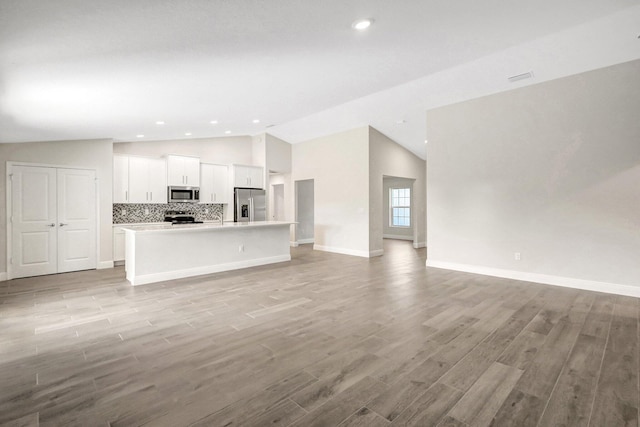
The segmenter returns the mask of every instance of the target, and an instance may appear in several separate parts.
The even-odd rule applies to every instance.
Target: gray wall
[[[444,262],[640,287],[640,60],[618,65],[436,109],[427,112],[427,182],[428,262]],[[514,252],[521,252],[521,261],[514,260]]]
[[[307,243],[314,239],[314,180],[302,180],[296,182],[297,195],[296,202],[297,213],[296,218],[298,232],[297,237],[298,242]]]

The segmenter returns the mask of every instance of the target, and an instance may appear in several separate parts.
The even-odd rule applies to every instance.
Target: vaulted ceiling
[[[535,78],[526,84],[640,57],[640,8],[638,0],[540,0],[533,2],[506,0],[464,1],[458,0],[109,0],[0,0],[0,142],[103,138],[126,141],[140,139],[150,140],[257,134],[266,131],[292,143],[369,123],[424,159],[425,113],[427,108],[510,88],[507,76],[533,70]],[[363,32],[352,29],[352,23],[359,18],[373,18],[373,25]]]

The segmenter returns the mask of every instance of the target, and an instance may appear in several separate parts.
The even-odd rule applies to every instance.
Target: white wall
[[[99,186],[98,194],[99,202],[99,246],[98,267],[108,267],[113,260],[112,253],[112,159],[113,146],[111,139],[102,139],[100,140],[90,140],[18,143],[14,144],[0,144],[0,198],[3,202],[3,207],[6,199],[6,161],[35,163],[56,166],[82,167],[96,170]],[[0,272],[6,272],[6,252],[7,242],[6,227],[2,226],[0,230]],[[0,212],[0,224],[6,224],[6,205]]]
[[[415,214],[414,194],[413,189],[411,192],[412,218],[410,227],[393,227],[390,225],[391,221],[390,208],[390,188],[408,188],[412,189],[414,180],[391,177],[383,177],[383,187],[382,200],[383,204],[382,215],[382,222],[383,238],[391,238],[413,240],[414,228],[414,224],[417,217]],[[424,219],[424,214],[420,216]],[[424,196],[420,198],[424,200]]]
[[[139,141],[115,143],[113,147],[113,152],[119,154],[136,155],[152,157],[162,157],[168,154],[186,155],[199,157],[201,162],[223,164],[252,164],[252,144],[251,137],[245,136],[225,137],[171,140],[155,141]]]
[[[627,290],[640,286],[640,71],[640,60],[610,67],[428,111],[427,122],[429,141],[427,148],[428,264],[470,271],[484,271],[491,274],[587,288]],[[522,253],[520,262],[514,259],[514,252]]]
[[[296,181],[308,179],[314,179],[315,213],[315,229],[314,233],[316,249],[369,257],[369,130],[367,126],[348,131],[307,141],[292,146],[292,179]]]
[[[369,244],[372,254],[381,254],[383,247],[383,229],[382,220],[384,207],[383,196],[383,176],[389,176],[400,177],[413,180],[413,206],[414,212],[412,216],[414,220],[413,234],[415,247],[424,247],[426,238],[426,201],[425,192],[426,162],[411,152],[396,143],[375,129],[369,126],[370,154],[369,162],[370,174],[369,190],[370,198],[370,240]]]
[[[266,165],[269,171],[281,173],[290,173],[292,169],[292,149],[290,144],[269,134],[265,134],[266,148]]]

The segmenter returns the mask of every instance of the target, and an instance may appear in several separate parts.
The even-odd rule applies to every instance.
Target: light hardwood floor
[[[374,426],[401,425],[430,426],[636,426],[638,422],[638,299],[513,281],[424,267],[426,250],[414,250],[409,242],[385,241],[385,256],[369,259],[312,251],[308,246],[292,249],[292,262],[137,287],[129,287],[120,268],[0,282],[0,424],[22,425],[134,426],[138,425],[195,426]]]

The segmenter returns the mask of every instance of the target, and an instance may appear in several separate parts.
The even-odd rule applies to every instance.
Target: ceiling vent
[[[509,77],[508,80],[511,83],[526,79],[533,78],[534,75],[532,71]]]

